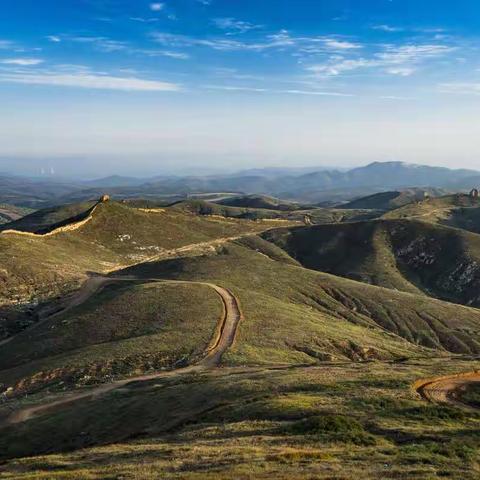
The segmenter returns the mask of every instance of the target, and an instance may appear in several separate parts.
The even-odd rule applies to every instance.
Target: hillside
[[[248,237],[219,247],[207,255],[139,264],[117,272],[113,278],[125,277],[125,285],[121,282],[95,295],[84,304],[27,330],[3,346],[0,353],[0,382],[13,387],[13,395],[64,385],[67,388],[87,374],[91,383],[103,382],[109,375],[124,375],[147,370],[163,361],[167,366],[187,355],[196,355],[190,351],[196,343],[205,344],[206,333],[214,330],[219,308],[215,295],[204,292],[201,298],[202,286],[194,283],[209,282],[227,287],[239,300],[246,321],[241,325],[234,346],[223,356],[226,365],[261,365],[341,360],[394,359],[400,357],[449,352],[471,354],[480,354],[480,311],[439,301],[420,295],[392,291],[301,268],[281,250],[258,237]],[[201,311],[209,312],[201,321],[206,323],[203,343],[177,325],[164,330],[162,312],[178,324],[186,316],[192,326],[199,319]],[[181,287],[148,283],[152,279],[195,282]],[[102,325],[94,327],[97,318],[102,318]],[[202,332],[200,324],[195,328],[196,335]],[[143,285],[136,285],[131,279],[138,279]]]
[[[87,278],[89,272],[108,272],[123,266],[155,258],[168,258],[173,255],[198,254],[211,248],[210,242],[264,230],[272,227],[272,223],[206,217],[171,209],[138,209],[116,202],[100,203],[91,216],[56,233],[53,229],[61,213],[83,210],[84,206],[70,206],[65,209],[40,211],[19,221],[22,228],[45,229],[52,233],[44,236],[26,233],[20,234],[4,232],[0,234],[0,307],[2,311],[0,330],[3,336],[23,325],[35,321],[35,311],[38,304],[78,287],[79,283]],[[16,221],[3,227],[8,230],[19,225]],[[195,244],[194,249],[188,249],[191,244]],[[183,251],[176,250],[185,247]]]
[[[480,275],[478,268],[480,261],[480,236],[461,230],[412,219],[407,220],[391,220],[371,221],[340,225],[320,225],[310,228],[282,229],[264,233],[263,237],[283,248],[304,266],[372,284],[414,293],[420,292],[450,301],[475,306],[480,305],[480,298],[478,294]]]
[[[445,195],[445,191],[441,189],[429,188],[425,189],[417,188],[403,190],[399,191],[382,192],[357,199],[342,205],[342,208],[349,209],[366,209],[389,210],[393,210],[412,203],[423,201],[427,195],[431,198]]]
[[[208,202],[203,200],[187,200],[172,204],[171,208],[199,215],[216,216],[252,220],[283,220],[291,222],[304,222],[307,216],[313,224],[328,223],[346,222],[364,219],[375,218],[382,213],[378,211],[355,209],[323,208],[318,207],[301,210],[291,210],[256,208],[228,206],[212,202]]]
[[[243,195],[241,196],[231,197],[215,202],[221,205],[246,208],[276,210],[284,211],[305,210],[307,208],[296,203],[284,201],[276,198],[263,195]]]

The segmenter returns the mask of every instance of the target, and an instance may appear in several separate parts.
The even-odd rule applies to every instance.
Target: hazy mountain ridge
[[[285,199],[314,203],[334,198],[338,202],[351,200],[362,196],[392,189],[419,187],[434,187],[455,190],[466,190],[480,184],[480,172],[466,169],[451,170],[447,168],[408,164],[401,162],[375,162],[368,165],[345,171],[320,169],[301,174],[295,169],[257,169],[226,175],[159,176],[148,178],[123,177],[115,175],[87,182],[67,181],[56,182],[51,179],[31,179],[23,177],[5,176],[0,178],[0,201],[26,206],[50,206],[75,201],[82,201],[106,193],[118,198],[178,195],[188,196],[195,193],[226,192],[241,194],[259,194],[270,195]],[[25,191],[25,185],[29,185],[29,190]]]

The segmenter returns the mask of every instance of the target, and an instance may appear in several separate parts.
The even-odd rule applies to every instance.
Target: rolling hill
[[[332,478],[332,464],[338,478],[351,478],[359,470],[374,478],[383,477],[387,457],[395,478],[426,478],[434,465],[450,476],[461,472],[463,478],[474,480],[479,421],[477,413],[451,406],[428,405],[411,388],[419,379],[452,374],[462,369],[475,370],[480,350],[477,267],[480,235],[423,219],[424,211],[395,218],[355,221],[365,210],[308,209],[322,224],[301,227],[291,217],[305,212],[229,206],[194,199],[167,207],[139,200],[132,203],[105,202],[70,205],[38,212],[8,226],[0,236],[0,249],[3,339],[0,343],[0,476],[7,478],[83,478],[153,477],[204,478],[213,460],[218,467],[210,478],[243,478],[245,471],[254,478],[297,478],[299,470],[317,478]],[[436,208],[475,209],[464,197],[453,200],[439,199]],[[252,220],[233,217],[245,210],[283,217]],[[424,202],[407,208],[425,209]],[[402,207],[383,216],[398,214]]]
[[[340,225],[319,225],[312,228],[297,228],[276,230],[264,233],[264,238],[282,247],[304,266],[372,284],[414,293],[420,292],[453,302],[476,306],[480,304],[478,290],[480,279],[478,268],[480,261],[480,236],[463,230],[430,223],[416,219],[370,221]]]

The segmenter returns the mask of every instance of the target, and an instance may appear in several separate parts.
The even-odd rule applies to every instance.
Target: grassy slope
[[[478,289],[480,285],[480,236],[466,231],[442,226],[414,219],[415,220],[384,220],[341,225],[321,225],[309,228],[280,229],[264,233],[264,237],[283,248],[302,264],[308,267],[386,287],[414,293],[422,292],[447,300],[476,306],[480,304]]]
[[[91,221],[77,230],[48,237],[30,237],[15,235],[0,235],[0,298],[2,304],[10,304],[19,301],[26,302],[41,298],[50,298],[66,290],[85,277],[87,271],[105,272],[124,265],[144,260],[167,250],[187,245],[264,229],[272,225],[259,222],[232,220],[212,219],[167,209],[162,213],[148,213],[114,202],[99,205]]]
[[[213,290],[203,285],[136,284],[128,283],[110,285],[83,305],[50,320],[31,331],[22,333],[0,349],[0,383],[15,386],[15,394],[47,386],[58,388],[63,385],[91,383],[107,380],[116,375],[122,375],[170,366],[181,360],[191,360],[200,354],[209,343],[223,310],[221,300]]]
[[[328,368],[321,367],[271,370],[220,371],[207,375],[193,375],[178,379],[160,380],[132,385],[96,401],[72,405],[65,410],[2,430],[0,438],[0,451],[3,458],[68,450],[98,445],[70,453],[39,456],[10,461],[0,466],[0,478],[17,479],[138,478],[207,479],[272,479],[289,480],[293,478],[348,479],[361,475],[364,479],[395,478],[421,479],[446,478],[478,479],[479,472],[479,416],[453,408],[424,404],[408,387],[415,379],[475,367],[475,362],[438,361],[431,364],[419,363],[390,364],[378,363],[332,365]]]
[[[354,359],[410,355],[419,351],[417,344],[434,348],[467,353],[480,351],[478,329],[480,318],[480,311],[431,299],[425,296],[408,294],[371,286],[298,267],[293,260],[281,256],[286,254],[271,244],[258,239],[249,239],[248,244],[229,244],[217,255],[139,265],[125,270],[125,273],[181,279],[208,280],[231,288],[239,297],[246,319],[239,331],[236,344],[225,357],[231,363],[244,363],[300,362],[336,358],[349,358]]]

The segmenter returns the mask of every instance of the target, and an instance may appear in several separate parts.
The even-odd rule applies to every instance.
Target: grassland
[[[0,349],[0,383],[13,387],[13,394],[17,396],[48,388],[64,389],[113,380],[112,378],[171,367],[180,362],[189,362],[201,354],[209,343],[222,312],[222,305],[217,295],[210,288],[200,285],[174,285],[153,283],[141,284],[124,282],[109,286],[82,305],[64,314],[54,317],[31,331],[26,330]]]
[[[397,364],[373,363],[266,369],[227,369],[208,374],[134,384],[103,399],[71,406],[67,409],[2,431],[0,442],[3,459],[36,453],[37,456],[8,461],[0,467],[0,478],[19,479],[135,478],[224,479],[290,478],[351,479],[361,471],[364,479],[399,479],[461,478],[468,480],[478,478],[480,416],[453,407],[424,404],[410,389],[411,382],[418,377],[475,367],[473,362],[417,362]],[[56,435],[44,436],[45,431],[55,431]]]

